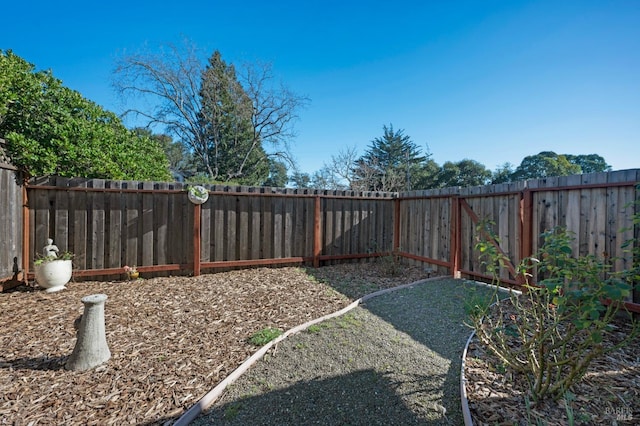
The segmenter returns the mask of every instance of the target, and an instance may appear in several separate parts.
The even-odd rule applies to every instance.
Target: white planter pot
[[[56,260],[43,263],[35,267],[35,279],[39,286],[45,288],[47,292],[53,292],[65,289],[65,285],[70,281],[72,274],[72,260]]]

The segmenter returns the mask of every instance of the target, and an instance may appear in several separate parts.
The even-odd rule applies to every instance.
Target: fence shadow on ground
[[[234,401],[216,408],[208,413],[207,424],[235,424],[240,425],[255,424],[256,413],[262,413],[260,425],[294,425],[311,424],[334,425],[388,425],[392,424],[415,425],[425,423],[417,419],[395,392],[395,385],[383,375],[373,370],[354,371],[350,374],[322,380],[313,380],[299,383],[281,390],[273,391],[260,396]]]

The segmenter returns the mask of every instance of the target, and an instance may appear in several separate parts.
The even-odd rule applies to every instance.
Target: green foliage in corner
[[[521,297],[512,292],[508,303],[500,302],[493,305],[476,303],[470,311],[473,326],[479,339],[507,368],[525,377],[530,387],[530,395],[535,402],[547,398],[560,399],[583,376],[592,361],[631,342],[639,332],[638,322],[634,321],[632,330],[625,339],[614,345],[608,345],[603,342],[603,336],[614,328],[614,320],[624,307],[622,303],[631,294],[635,275],[627,271],[612,271],[609,259],[599,259],[592,255],[574,256],[571,248],[573,237],[565,228],[555,228],[542,234],[544,242],[535,255],[522,261],[517,272],[526,278]],[[496,248],[497,239],[488,222],[478,225],[479,240],[476,247],[484,261],[487,272],[494,277],[494,283],[498,283],[500,271],[507,261],[506,256]],[[534,275],[538,278],[536,283],[531,282]]]
[[[66,87],[49,71],[35,71],[35,67],[10,51],[0,51],[0,137],[7,139],[7,149],[14,165],[33,176],[54,175],[69,177],[144,180],[169,180],[170,175],[166,156],[157,142],[126,129],[117,116],[85,98],[79,93]]]

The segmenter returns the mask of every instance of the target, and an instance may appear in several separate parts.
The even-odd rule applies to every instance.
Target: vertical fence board
[[[262,222],[262,245],[261,243],[262,251],[261,258],[275,258],[273,247],[273,214],[272,210],[273,198],[268,196],[262,199],[262,215],[263,213]]]
[[[251,226],[250,231],[250,259],[260,259],[261,233],[261,219],[260,198],[257,194],[251,197],[249,205],[250,211],[250,222]]]
[[[236,198],[237,205],[236,210],[238,211],[237,222],[237,254],[234,260],[246,260],[250,258],[250,245],[249,234],[250,228],[249,224],[250,210],[250,198],[247,196],[240,196]],[[239,188],[239,193],[247,193],[249,188],[243,186]]]
[[[22,228],[23,224],[23,203],[22,186],[16,181],[20,178],[16,171],[8,166],[0,167],[0,280],[5,278],[12,277],[17,270],[22,270],[21,266],[23,262],[22,256],[23,236]],[[29,260],[25,259],[25,263]]]
[[[418,212],[418,216],[421,223],[422,234],[421,232],[420,250],[418,252],[419,256],[427,257],[431,258],[431,236],[432,230],[431,228],[433,224],[430,220],[431,205],[432,205],[431,201],[427,199],[422,199]]]
[[[342,215],[343,215],[341,240],[342,252],[345,254],[350,254],[354,253],[352,245],[352,223],[353,200],[349,199],[343,199],[343,208]]]
[[[322,233],[323,231],[322,253],[326,255],[333,255],[332,245],[333,228],[334,208],[334,199],[330,198],[325,198],[322,204],[322,208],[324,219],[322,222],[323,226]],[[328,264],[332,264],[332,262],[327,262]]]
[[[69,251],[69,204],[68,193],[64,191],[57,191],[53,194],[55,200],[53,205],[54,211],[54,215],[55,229],[53,233],[56,244],[61,251]],[[61,182],[62,186],[66,186],[67,180]]]
[[[340,199],[336,199],[334,202],[334,208],[333,231],[331,236],[331,240],[332,248],[335,250],[334,254],[344,254],[343,250],[338,249],[341,245],[341,237],[343,234],[343,218],[344,200]]]
[[[220,195],[214,195],[209,201],[212,205],[213,212],[212,217],[213,222],[211,226],[212,232],[211,238],[213,261],[220,261],[224,260],[224,231],[225,225],[224,202],[223,204],[224,197]]]
[[[123,224],[123,205],[122,200],[123,196],[121,192],[107,193],[108,207],[108,226],[106,232],[107,258],[106,267],[112,268],[116,268],[124,266],[122,262],[122,248],[123,240],[122,236]],[[122,183],[118,181],[111,181],[108,188],[117,189],[122,189]]]
[[[283,258],[292,257],[295,236],[294,227],[294,212],[295,198],[284,198],[282,199],[284,207],[283,216],[284,214],[283,223]],[[290,195],[295,192],[291,189],[285,189],[284,193]]]
[[[224,260],[237,260],[237,229],[238,209],[239,199],[235,196],[225,196],[226,231],[225,244],[226,248]]]
[[[154,196],[152,193],[143,192],[141,198],[142,198],[140,219],[142,236],[141,241],[141,265],[148,266],[153,265],[155,248],[154,245],[154,213],[153,208],[154,204],[153,200]],[[149,190],[153,189],[153,182],[143,182],[141,185],[143,190]]]
[[[283,199],[279,197],[274,197],[272,205],[273,209],[273,232],[272,236],[273,240],[272,244],[273,250],[273,258],[283,258],[283,246],[284,224],[284,212]]]
[[[212,245],[213,247],[212,238],[212,197],[210,196],[208,200],[201,205],[201,235],[200,244],[201,262],[208,262],[212,261]]]
[[[140,264],[140,259],[138,256],[138,250],[140,238],[139,229],[139,220],[140,216],[139,211],[140,198],[137,193],[125,193],[126,218],[125,216],[125,231],[126,239],[124,260],[128,266],[136,266]],[[138,187],[137,182],[130,181],[126,183],[128,189],[137,189]]]
[[[73,229],[69,229],[73,234],[73,244],[70,249],[74,254],[74,264],[79,269],[88,269],[87,250],[87,231],[88,233],[87,220],[88,215],[87,208],[87,192],[79,191],[72,191],[70,194],[70,205],[72,209],[72,214],[73,220],[69,220],[73,225]],[[87,181],[84,179],[72,179],[70,184],[74,187],[87,187]]]
[[[105,227],[105,202],[104,193],[96,192],[89,192],[87,201],[91,207],[88,210],[88,219],[87,223],[89,227],[88,235],[89,239],[87,246],[89,250],[88,261],[91,269],[104,269],[105,241],[104,237]],[[104,188],[105,184],[104,180],[96,179],[91,182],[93,188]]]

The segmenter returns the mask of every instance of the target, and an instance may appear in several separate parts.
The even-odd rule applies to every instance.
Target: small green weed
[[[362,321],[359,320],[354,317],[354,315],[350,314],[346,314],[336,319],[336,323],[339,327],[344,329],[352,327],[357,327],[362,326]]]
[[[317,324],[313,324],[307,328],[307,331],[310,333],[319,333],[323,327]]]
[[[284,333],[280,330],[275,328],[268,327],[254,333],[249,339],[249,342],[257,346],[262,346],[266,344]]]
[[[477,285],[465,284],[465,295],[462,302],[464,307],[465,312],[469,317],[473,317],[486,315],[491,304],[498,301],[497,286],[493,292],[481,291]]]
[[[230,420],[235,418],[238,414],[242,406],[238,403],[233,403],[235,404],[231,404],[225,409],[224,416],[225,418]]]

